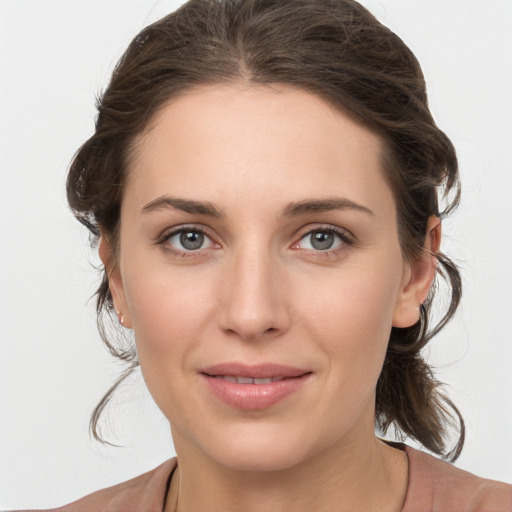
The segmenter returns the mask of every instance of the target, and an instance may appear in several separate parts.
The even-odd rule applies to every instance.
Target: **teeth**
[[[225,380],[225,381],[241,384],[254,384],[258,385],[263,384],[268,384],[279,381],[284,379],[284,377],[279,376],[264,378],[254,378],[237,376],[227,375],[219,375],[214,377]]]
[[[237,376],[236,378],[236,382],[240,384],[253,384],[254,382],[255,381],[251,378],[247,377],[241,377]]]
[[[261,378],[259,379],[255,378],[254,380],[254,384],[268,384],[273,382],[273,379],[271,378]]]

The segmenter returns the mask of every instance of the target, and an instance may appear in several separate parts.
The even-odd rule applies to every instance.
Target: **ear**
[[[102,232],[99,240],[98,249],[99,256],[104,266],[108,281],[109,287],[113,301],[115,310],[118,316],[119,321],[124,328],[132,328],[132,325],[120,271],[114,254],[114,250],[112,244]]]
[[[409,327],[415,324],[420,318],[420,307],[426,299],[429,291],[436,275],[436,267],[438,261],[436,255],[439,251],[442,231],[441,226],[441,220],[436,216],[432,216],[428,218],[427,227],[427,232],[423,249],[423,252],[415,261],[403,263],[406,267],[404,273],[404,277],[396,304],[392,322],[393,327]]]

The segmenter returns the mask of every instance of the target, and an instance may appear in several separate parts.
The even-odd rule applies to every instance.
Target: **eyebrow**
[[[217,218],[221,218],[224,214],[212,203],[185,199],[175,198],[167,196],[163,196],[154,200],[147,204],[142,208],[141,213],[147,213],[169,208],[180,210],[191,214],[208,215]]]
[[[290,203],[283,211],[283,216],[297,216],[310,213],[331,211],[336,210],[355,210],[369,215],[374,217],[374,212],[368,208],[346,198],[342,198],[334,197],[335,198],[319,199],[308,199],[297,202]]]
[[[293,202],[289,204],[283,209],[282,216],[287,217],[294,217],[310,213],[331,211],[336,210],[353,210],[362,212],[369,215],[374,216],[374,213],[368,208],[353,201],[346,198],[337,198],[315,199],[307,199],[297,202]],[[168,196],[163,196],[154,200],[147,204],[142,208],[141,213],[147,213],[169,208],[180,210],[187,213],[211,216],[215,218],[223,218],[223,213],[214,203],[186,199],[176,198]]]

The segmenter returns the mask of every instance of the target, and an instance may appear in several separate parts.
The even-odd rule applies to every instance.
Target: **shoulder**
[[[402,512],[512,512],[512,485],[492,480],[481,478],[430,455],[410,447],[404,446],[409,460],[409,485],[406,500]]]
[[[125,512],[133,510],[139,512],[162,512],[169,480],[176,466],[176,458],[168,460],[154,469],[122,483],[97,491],[63,507],[39,512]],[[18,512],[38,512],[32,509]]]

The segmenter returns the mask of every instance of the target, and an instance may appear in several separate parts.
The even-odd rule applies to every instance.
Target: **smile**
[[[255,378],[239,376],[227,375],[213,375],[209,377],[211,377],[224,380],[235,383],[242,384],[258,384],[256,385],[267,384],[283,380],[285,377],[280,376],[264,378]]]
[[[200,370],[200,375],[209,393],[222,402],[232,407],[243,410],[262,410],[267,409],[293,395],[299,392],[313,376],[313,371],[292,367],[273,364],[249,365],[234,363],[224,363]]]

